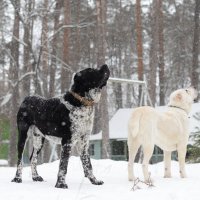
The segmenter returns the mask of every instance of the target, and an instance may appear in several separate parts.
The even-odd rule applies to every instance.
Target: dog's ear
[[[182,100],[182,96],[181,93],[179,93],[175,95],[174,100],[177,101],[181,101]]]
[[[81,78],[82,75],[81,72],[79,72],[75,74],[73,78],[74,82],[78,82]]]

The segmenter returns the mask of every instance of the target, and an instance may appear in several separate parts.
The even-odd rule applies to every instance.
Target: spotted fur
[[[72,95],[71,92],[67,92],[61,99],[55,98],[47,99],[37,96],[26,97],[20,107],[17,116],[17,122],[19,134],[18,145],[18,159],[16,177],[11,181],[21,183],[22,181],[22,157],[25,143],[29,134],[33,134],[33,151],[30,158],[31,162],[32,177],[33,181],[43,181],[43,177],[39,176],[36,168],[37,164],[37,158],[43,146],[45,139],[51,140],[57,143],[61,143],[62,147],[60,162],[57,180],[56,187],[61,188],[69,188],[65,182],[65,179],[67,171],[68,162],[73,144],[78,148],[84,171],[85,176],[94,184],[99,185],[103,184],[103,181],[98,181],[93,174],[90,158],[88,151],[89,145],[89,137],[92,130],[94,115],[94,106],[86,106]],[[97,69],[88,68],[79,72],[74,75],[71,90],[79,95],[97,103],[99,102],[102,88],[106,85],[110,73],[106,64]]]

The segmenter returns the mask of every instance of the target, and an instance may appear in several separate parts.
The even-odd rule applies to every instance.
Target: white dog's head
[[[197,90],[193,87],[188,87],[190,88],[183,89],[179,89],[173,92],[170,96],[170,100],[169,104],[170,106],[174,106],[179,107],[183,109],[188,113],[190,112],[192,104],[197,97],[198,95]]]

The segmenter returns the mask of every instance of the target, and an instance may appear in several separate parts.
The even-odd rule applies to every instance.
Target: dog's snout
[[[197,87],[192,85],[188,88],[194,89],[192,90],[197,90]]]
[[[99,69],[102,73],[103,71],[105,75],[106,72],[108,75],[110,71],[109,70],[108,66],[106,64],[102,65]]]

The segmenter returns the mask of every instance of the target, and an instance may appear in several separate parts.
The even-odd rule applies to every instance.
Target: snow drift
[[[33,182],[31,176],[31,171],[30,167],[25,167],[23,171],[23,182],[19,184],[10,182],[13,177],[14,177],[16,168],[4,167],[0,167],[0,200],[36,200],[34,199],[42,200],[79,200],[83,199],[88,200],[123,200],[147,200],[200,200],[200,164],[187,164],[186,167],[188,178],[183,179],[179,178],[179,173],[178,162],[172,162],[172,174],[173,178],[169,179],[163,179],[164,167],[162,162],[154,165],[150,165],[151,176],[153,177],[155,187],[147,188],[149,187],[144,187],[143,189],[132,191],[133,183],[128,181],[127,174],[127,162],[123,161],[101,160],[92,160],[95,176],[104,181],[104,185],[100,186],[92,185],[87,178],[84,178],[81,162],[79,158],[75,157],[70,157],[68,172],[66,179],[69,189],[58,189],[54,187],[56,181],[58,169],[59,161],[54,162],[49,164],[45,164],[38,166],[38,173],[44,178],[45,182]],[[143,178],[140,164],[136,164],[136,175],[139,175],[139,178]]]

